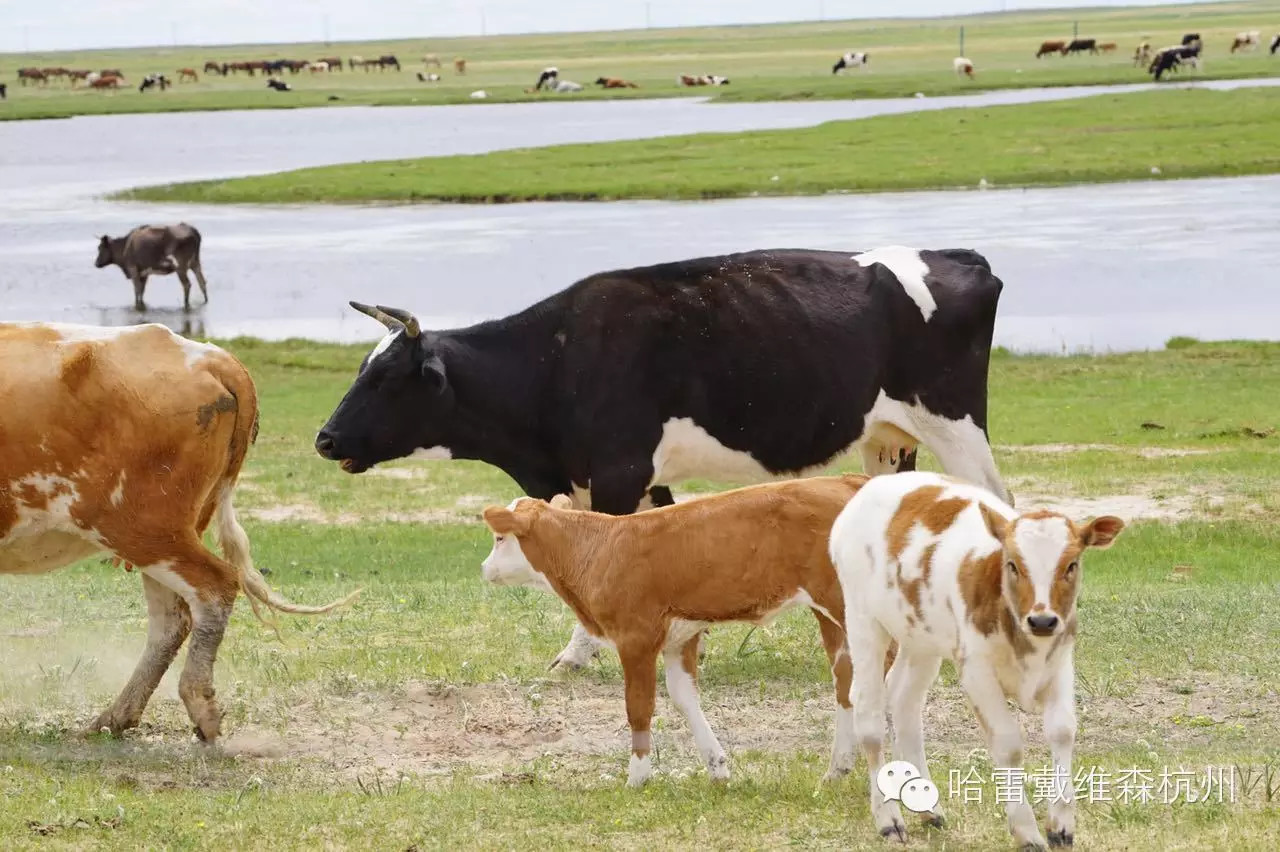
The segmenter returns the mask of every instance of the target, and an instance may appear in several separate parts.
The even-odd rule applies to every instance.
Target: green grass
[[[313,434],[339,399],[366,347],[241,339],[225,344],[251,367],[262,394],[262,429],[237,497],[260,565],[272,568],[271,583],[294,600],[317,603],[363,585],[357,604],[329,618],[282,620],[279,642],[239,606],[219,657],[216,681],[226,712],[227,751],[189,744],[189,723],[169,684],[153,700],[141,729],[120,741],[78,738],[72,731],[118,691],[143,644],[146,614],[136,577],[91,561],[43,578],[0,577],[0,832],[5,848],[510,848],[672,848],[883,847],[866,814],[866,781],[859,775],[831,789],[819,785],[831,728],[829,676],[810,616],[793,612],[766,629],[716,628],[703,665],[703,703],[731,753],[734,780],[724,788],[708,783],[677,712],[660,698],[656,723],[659,774],[643,792],[624,790],[625,740],[620,670],[613,654],[580,676],[547,677],[545,665],[566,639],[573,621],[559,601],[535,591],[490,587],[478,575],[491,539],[475,517],[480,507],[518,493],[503,475],[476,463],[400,463],[353,478],[313,455]],[[1078,768],[1237,766],[1257,783],[1239,782],[1235,804],[1085,806],[1077,837],[1091,848],[1266,849],[1280,803],[1280,594],[1274,554],[1280,550],[1279,445],[1280,344],[1183,342],[1163,351],[1092,357],[997,356],[992,363],[991,430],[1002,472],[1018,493],[1095,497],[1099,512],[1119,496],[1160,495],[1192,507],[1174,522],[1135,522],[1112,549],[1089,556],[1080,606]],[[976,727],[947,665],[927,711],[928,750],[936,778],[983,764]],[[929,847],[1011,848],[1004,821],[988,788],[982,805],[948,802],[949,826]],[[1029,769],[1047,759],[1037,721],[1026,716]],[[282,506],[303,510],[315,522],[267,521]]]
[[[1127,82],[1147,79],[1129,60],[1136,44],[1145,39],[1157,47],[1175,42],[1190,28],[1206,38],[1208,62],[1203,76],[1220,78],[1275,74],[1280,67],[1261,51],[1233,57],[1226,52],[1234,32],[1261,27],[1272,6],[1265,0],[1134,9],[1027,12],[918,20],[832,21],[754,26],[321,44],[157,48],[9,55],[5,63],[10,99],[0,103],[0,120],[127,112],[280,108],[305,106],[467,103],[469,92],[483,87],[496,102],[555,98],[525,94],[543,67],[555,63],[565,77],[586,84],[602,75],[636,80],[639,91],[588,92],[573,97],[659,97],[695,94],[734,100],[771,100],[932,95],[997,88]],[[288,76],[298,91],[286,94],[268,91],[260,78],[202,76],[199,83],[181,85],[167,92],[138,94],[135,87],[144,73],[202,66],[206,60],[373,55],[395,53],[405,66],[403,72]],[[73,90],[66,84],[19,86],[12,70],[23,67],[121,68],[132,85],[114,93]],[[1032,58],[1039,41],[1070,36],[1073,21],[1079,21],[1081,35],[1118,43],[1117,52],[1098,56]],[[849,49],[866,50],[873,57],[868,71],[832,77],[829,70],[838,56]],[[681,73],[716,73],[733,80],[726,90],[678,89],[674,79]],[[966,30],[965,53],[977,64],[978,80],[957,80],[951,68],[961,24]],[[421,84],[413,77],[428,52],[446,62],[441,83]],[[447,64],[457,55],[469,60],[466,76],[456,75]]]
[[[242,178],[144,187],[119,194],[128,199],[201,203],[513,202],[535,200],[691,199],[959,188],[1024,186],[1273,173],[1280,170],[1280,93],[1265,88],[1226,92],[1178,90],[1099,96],[1053,103],[948,110],[827,123],[813,128],[688,136],[500,151],[488,154],[346,164]]]

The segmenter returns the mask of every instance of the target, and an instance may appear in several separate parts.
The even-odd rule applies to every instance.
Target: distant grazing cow
[[[33,82],[37,82],[43,84],[47,84],[48,76],[41,70],[37,68],[19,68],[17,74],[20,83],[25,86]]]
[[[962,57],[956,57],[953,61],[953,68],[957,76],[965,76],[971,79],[974,77],[974,65],[968,58]]]
[[[7,99],[7,84],[0,83],[0,100]]]
[[[152,74],[146,75],[140,84],[139,89],[139,93],[144,92],[152,88],[158,88],[162,91],[166,89],[170,84],[169,80],[164,74]]]
[[[353,474],[402,457],[479,459],[502,468],[528,495],[544,499],[570,492],[582,506],[615,515],[673,502],[669,488],[693,477],[738,483],[805,475],[855,451],[870,475],[914,467],[918,442],[932,449],[944,469],[1006,496],[986,437],[988,360],[1001,283],[980,254],[962,249],[932,251],[892,246],[862,253],[771,249],[594,274],[514,316],[455,331],[428,331],[409,312],[352,304],[388,327],[388,334],[364,362],[351,388],[316,438],[316,451]],[[598,648],[581,629],[557,660],[565,666],[585,666]],[[760,341],[787,341],[785,356]]]
[[[553,83],[558,79],[559,72],[557,67],[552,66],[546,68],[541,72],[537,81],[534,87],[535,91],[540,90],[546,85]]]
[[[123,80],[119,77],[110,75],[104,75],[90,81],[89,82],[90,87],[96,89],[118,89]]]
[[[635,83],[618,78],[599,77],[594,83],[606,89],[629,88],[640,88]]]
[[[549,92],[562,94],[580,92],[583,90],[583,86],[576,82],[565,79],[558,79],[554,82],[547,85],[544,90]],[[530,88],[524,91],[530,94],[536,93],[538,89]]]
[[[1274,36],[1270,44],[1270,54],[1275,55],[1280,48],[1280,32]]]
[[[191,68],[183,68],[178,71],[180,83],[189,80],[192,82],[198,82],[198,75],[195,69]]]
[[[277,91],[284,92],[292,91],[292,88],[290,84],[282,80],[273,78],[267,80],[267,87]]]
[[[0,409],[4,449],[0,459],[0,574],[44,574],[105,551],[116,564],[141,573],[149,620],[146,647],[128,683],[112,705],[87,726],[89,731],[119,734],[138,725],[144,707],[185,641],[190,649],[177,687],[199,739],[210,744],[221,734],[222,713],[214,696],[214,663],[237,596],[243,591],[259,618],[269,622],[270,612],[320,613],[346,603],[351,598],[321,607],[296,606],[272,591],[252,562],[249,541],[233,509],[234,489],[247,453],[256,436],[259,412],[255,387],[243,364],[216,346],[185,340],[158,324],[115,328],[36,323],[0,323],[0,372],[6,397],[23,401]],[[222,555],[216,556],[201,540],[211,525]]]
[[[914,472],[872,478],[839,514],[830,535],[830,551],[843,592],[847,645],[852,661],[854,726],[868,765],[872,819],[881,836],[904,843],[909,839],[900,807],[877,783],[885,758],[886,708],[893,721],[896,759],[910,763],[920,774],[905,783],[933,785],[926,760],[923,725],[926,696],[943,660],[951,660],[985,739],[991,764],[1011,772],[1023,770],[1023,739],[1018,720],[1007,703],[1011,698],[1028,711],[1041,710],[1055,777],[1066,788],[1048,803],[1048,845],[1071,847],[1074,841],[1075,813],[1072,791],[1072,754],[1077,732],[1073,659],[1078,623],[1082,555],[1089,548],[1108,548],[1125,527],[1122,519],[1106,515],[1081,524],[1055,512],[1040,510],[1022,514],[982,488],[932,473]],[[1046,850],[1028,795],[1004,797],[1010,830],[1021,850]],[[926,824],[941,825],[943,815],[937,807],[919,814]],[[895,640],[899,649],[886,679],[883,668],[885,654]]]
[[[425,67],[432,67],[441,68],[441,62],[437,54],[428,54],[423,56],[422,60]]]
[[[224,74],[224,65],[213,61],[208,61],[204,64],[203,69],[206,74]]]
[[[453,64],[455,69],[455,73],[460,74],[466,74],[467,60],[464,58],[456,58]]]
[[[1151,60],[1151,47],[1149,42],[1142,42],[1135,50],[1133,57],[1133,64],[1136,66],[1141,66],[1149,64]]]
[[[1178,71],[1184,64],[1199,70],[1200,64],[1201,43],[1195,42],[1188,46],[1172,46],[1157,52],[1147,72],[1153,75],[1155,80],[1159,81],[1165,73]]]
[[[385,70],[389,68],[393,68],[397,71],[401,71],[401,66],[396,56],[392,55],[382,55],[375,61],[380,70]]]
[[[344,64],[341,57],[334,56],[332,57],[322,57],[316,61],[325,63],[327,67],[326,70],[330,72],[341,72],[344,68]]]
[[[441,78],[440,74],[434,72],[426,73],[420,71],[415,75],[420,82],[438,82]]]
[[[1097,45],[1099,52],[1106,53],[1114,52],[1118,47],[1117,43],[1101,43]]]
[[[869,59],[868,53],[864,52],[847,52],[839,58],[832,68],[832,75],[836,74],[842,70],[853,68],[861,68],[867,66]]]
[[[118,69],[103,69],[99,72],[102,77],[113,76],[118,78],[122,81],[126,80],[125,75]]]
[[[197,229],[184,223],[169,226],[139,226],[124,237],[114,238],[104,235],[100,239],[95,267],[100,268],[115,264],[133,282],[135,297],[135,310],[145,311],[143,296],[149,275],[164,275],[176,272],[183,290],[184,311],[190,309],[190,281],[187,276],[188,270],[194,272],[204,301],[208,302],[207,283],[203,274],[200,257],[201,236]]]
[[[835,518],[868,478],[851,474],[758,485],[624,517],[571,509],[571,498],[559,494],[549,504],[524,496],[505,508],[490,506],[482,515],[496,538],[482,569],[484,578],[494,584],[527,586],[557,593],[594,637],[614,644],[622,663],[627,716],[632,734],[628,786],[642,786],[652,774],[651,721],[655,705],[657,656],[664,656],[667,695],[682,713],[712,780],[725,781],[730,775],[727,756],[701,710],[696,684],[700,638],[709,625],[740,620],[765,625],[794,605],[808,606],[817,620],[833,676],[836,696],[836,734],[827,778],[833,780],[847,774],[855,764],[854,710],[849,701],[850,669],[843,628],[843,597],[828,551],[828,537]]]
[[[1065,53],[1065,49],[1067,45],[1066,41],[1060,40],[1043,41],[1037,51],[1035,55],[1037,59],[1045,55],[1050,55],[1056,53]]]
[[[1253,51],[1258,47],[1261,38],[1260,31],[1256,31],[1240,32],[1235,36],[1229,52],[1234,53],[1238,50]]]
[[[91,73],[95,73],[88,70],[71,70],[68,75],[71,84],[74,88],[78,82],[87,82]]]
[[[1087,51],[1093,54],[1098,54],[1098,49],[1096,39],[1091,38],[1083,39],[1077,38],[1071,40],[1061,52],[1065,55]]]
[[[311,73],[328,72],[329,68],[328,63],[322,61],[318,62],[313,62],[309,63],[308,67]]]
[[[1189,46],[1195,43],[1201,42],[1201,35],[1198,33],[1186,33],[1182,38],[1180,44],[1183,46]]]
[[[489,97],[488,92],[482,89],[473,91],[469,95],[469,99],[480,100],[486,99]]]
[[[364,67],[365,61],[363,57],[358,55],[349,57],[348,61],[350,70],[354,70],[358,66]]]

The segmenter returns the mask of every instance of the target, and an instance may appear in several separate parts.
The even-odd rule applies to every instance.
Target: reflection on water
[[[130,307],[93,307],[95,317],[93,324],[108,326],[121,326],[142,323],[158,323],[184,336],[204,337],[208,335],[203,315],[198,306],[189,311],[178,309],[148,307],[147,311],[139,312]]]

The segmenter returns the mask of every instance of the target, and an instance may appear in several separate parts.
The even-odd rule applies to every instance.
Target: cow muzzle
[[[1050,612],[1038,612],[1027,616],[1026,621],[1029,632],[1038,637],[1047,637],[1056,635],[1062,620],[1055,614]]]

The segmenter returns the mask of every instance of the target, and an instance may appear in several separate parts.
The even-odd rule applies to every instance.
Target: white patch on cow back
[[[369,359],[370,364],[380,356],[387,351],[397,337],[401,334],[401,330],[398,329],[387,334],[375,347],[370,354]]]
[[[174,337],[185,357],[185,363],[188,369],[193,368],[204,358],[211,355],[223,353],[221,349],[215,345],[192,340],[175,334]]]
[[[1035,591],[1035,603],[1050,607],[1050,590],[1055,577],[1059,560],[1071,542],[1072,536],[1067,520],[1062,516],[1034,519],[1019,519],[1015,522],[1013,541],[1022,557],[1024,567]]]
[[[412,460],[435,461],[446,461],[453,458],[451,450],[449,448],[439,445],[426,448],[420,447],[414,450],[407,458]]]
[[[925,321],[929,320],[938,307],[924,280],[924,276],[931,270],[921,257],[918,249],[897,245],[878,248],[852,256],[862,267],[868,267],[876,263],[883,265],[893,273],[909,297],[917,304]]]

